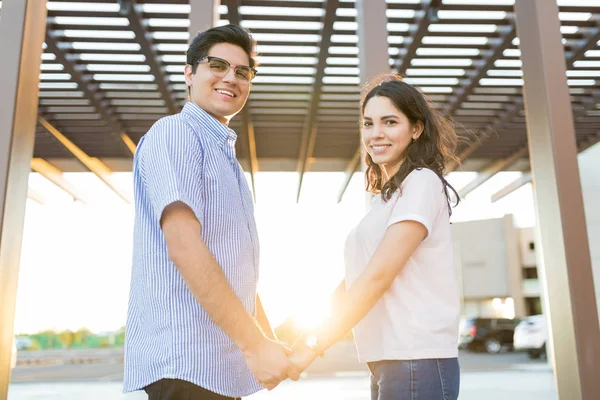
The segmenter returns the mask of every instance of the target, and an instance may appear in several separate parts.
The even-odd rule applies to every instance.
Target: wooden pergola
[[[132,201],[113,184],[112,171],[129,171],[137,142],[158,118],[178,112],[188,99],[182,73],[188,41],[196,32],[214,25],[236,23],[251,30],[258,42],[259,68],[247,106],[230,124],[238,132],[237,153],[243,168],[253,176],[259,171],[298,171],[300,196],[304,174],[309,171],[346,171],[346,178],[340,190],[340,200],[351,177],[360,168],[359,105],[361,86],[378,72],[396,72],[421,89],[440,110],[453,119],[463,140],[460,149],[461,169],[479,173],[460,193],[465,195],[502,170],[524,171],[525,175],[493,196],[496,200],[536,177],[538,218],[541,229],[560,233],[558,242],[545,232],[542,239],[553,331],[564,343],[554,343],[559,394],[570,400],[600,398],[600,385],[590,377],[600,368],[600,336],[597,318],[586,315],[596,308],[575,154],[600,141],[600,3],[587,0],[560,1],[558,8],[552,0],[255,0],[3,0],[0,12],[0,42],[4,51],[0,66],[0,95],[4,99],[0,117],[0,163],[2,170],[2,235],[0,239],[0,400],[7,383],[7,359],[12,323],[28,171],[37,171],[83,202],[86,198],[61,177],[63,172],[92,171],[126,201]],[[572,299],[564,305],[560,295]]]

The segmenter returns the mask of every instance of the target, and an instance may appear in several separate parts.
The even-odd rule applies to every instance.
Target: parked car
[[[15,337],[15,343],[17,350],[21,351],[22,350],[27,350],[31,348],[34,344],[33,340],[30,338],[26,336],[19,336]]]
[[[542,315],[534,315],[526,318],[519,323],[515,329],[514,338],[514,350],[526,351],[531,359],[536,359],[542,356],[546,356],[546,345],[549,336],[546,318]]]
[[[461,320],[459,336],[459,348],[463,348],[476,351],[484,351],[494,354],[499,353],[504,346],[512,350],[515,326],[520,322],[518,320],[499,318],[477,318],[465,318]]]

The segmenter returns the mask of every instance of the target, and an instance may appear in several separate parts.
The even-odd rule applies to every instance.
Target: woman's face
[[[399,110],[388,97],[376,96],[368,100],[364,109],[362,128],[362,138],[364,146],[374,162],[385,169],[389,177],[396,172],[405,156],[408,147],[412,141],[418,139],[423,129],[423,123],[419,123],[412,125],[406,115]]]

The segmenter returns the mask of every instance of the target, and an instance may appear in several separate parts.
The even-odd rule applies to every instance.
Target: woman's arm
[[[414,221],[403,221],[392,225],[387,229],[382,241],[375,252],[367,267],[353,284],[348,291],[336,289],[338,301],[333,310],[332,317],[329,322],[316,332],[317,346],[312,349],[313,357],[309,361],[307,355],[291,359],[304,368],[316,357],[339,340],[363,318],[374,306],[402,270],[407,261],[427,235],[427,229],[421,223]],[[300,343],[299,348],[305,347],[305,343]],[[300,350],[295,346],[295,350]]]

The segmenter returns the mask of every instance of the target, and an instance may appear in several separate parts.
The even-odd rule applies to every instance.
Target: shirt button
[[[230,161],[231,166],[232,164],[233,166],[235,162],[232,158]]]

